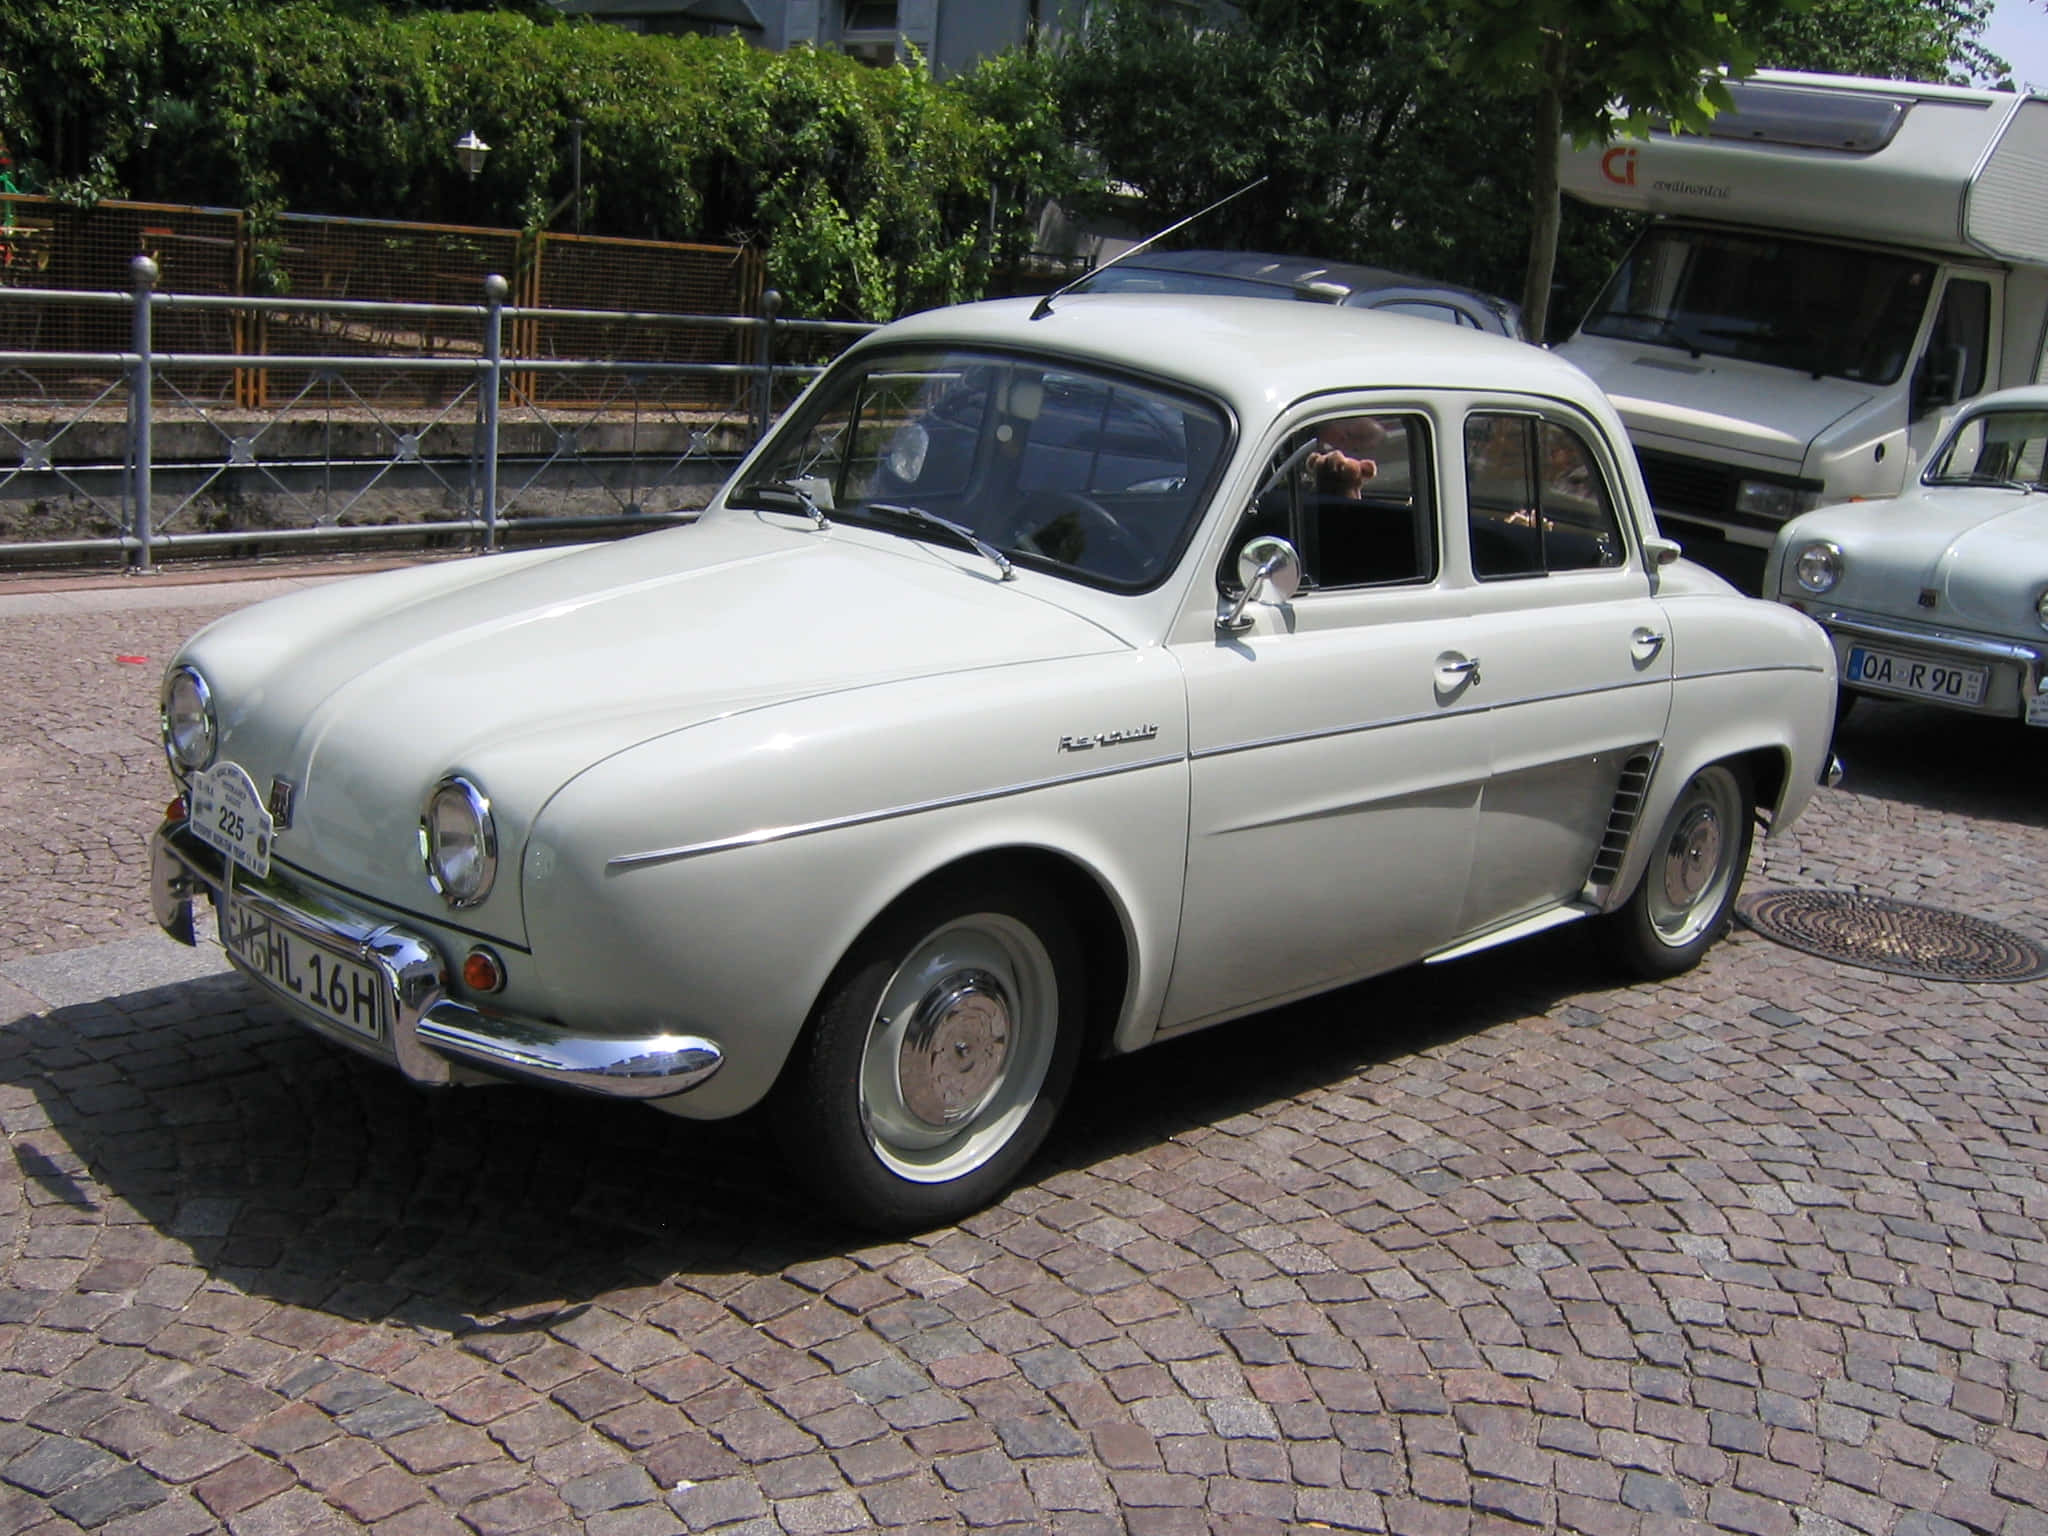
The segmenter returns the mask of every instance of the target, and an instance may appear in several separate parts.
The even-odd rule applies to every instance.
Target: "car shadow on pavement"
[[[1099,1063],[1078,1084],[1070,1110],[1047,1152],[1071,1166],[1082,1166],[1172,1139],[1238,1115],[1340,1088],[1370,1070],[1488,1035],[1499,1027],[1560,1012],[1568,1026],[1597,1023],[1601,1016],[1584,1005],[1627,982],[1602,953],[1592,923],[1571,926],[1444,964],[1414,966],[1158,1044],[1145,1051]]]
[[[1969,817],[2037,827],[2048,826],[2048,805],[2039,792],[2048,771],[2048,730],[2029,728],[2014,721],[1988,719],[1917,703],[1860,698],[1839,730],[1834,745],[1845,766],[1842,788],[1850,792]]]
[[[658,1284],[672,1275],[751,1277],[874,1246],[877,1238],[841,1227],[792,1186],[761,1118],[688,1123],[647,1109],[524,1086],[430,1092],[293,1025],[225,973],[0,1024],[0,1117],[39,1218],[73,1228],[66,1250],[105,1258],[156,1251],[156,1262],[192,1265],[241,1292],[359,1322],[402,1322],[459,1335],[554,1318],[612,1290]],[[1463,961],[1377,979],[1086,1069],[1070,1109],[1026,1179],[1026,1192],[1061,1173],[1155,1146],[1232,1116],[1341,1083],[1362,1069],[1543,1012],[1611,980],[1568,931]]]

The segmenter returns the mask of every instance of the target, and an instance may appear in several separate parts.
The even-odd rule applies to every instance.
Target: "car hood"
[[[221,701],[222,756],[243,764],[264,794],[275,775],[295,785],[292,826],[275,841],[280,860],[402,908],[439,907],[424,882],[417,849],[418,812],[431,786],[450,770],[471,774],[491,797],[502,862],[512,868],[539,808],[569,778],[620,750],[710,720],[826,692],[880,687],[896,681],[1125,648],[1097,625],[945,551],[865,530],[789,531],[730,514],[697,526],[546,557],[490,557],[446,575],[410,571],[344,583],[249,610],[207,630],[186,651],[210,678]],[[516,895],[463,919],[509,938]]]
[[[1682,350],[1577,335],[1557,350],[1593,377],[1607,393],[1639,446],[1683,452],[1692,449],[1732,450],[1776,460],[1787,473],[1799,470],[1813,441],[1830,426],[1874,397],[1873,389],[1834,378],[1815,378],[1765,366],[1706,356],[1694,358]]]
[[[1814,538],[1831,539],[1844,551],[1844,576],[1825,600],[1844,607],[1987,632],[2039,638],[2033,603],[2048,578],[2048,493],[1989,488],[1923,488],[1896,499],[1821,509],[1789,524],[1783,540],[1789,559]]]

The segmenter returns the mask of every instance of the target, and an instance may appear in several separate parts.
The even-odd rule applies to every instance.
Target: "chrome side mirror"
[[[1652,568],[1672,564],[1681,557],[1682,547],[1677,541],[1659,535],[1645,538],[1643,544],[1646,555]]]
[[[1242,591],[1230,612],[1216,621],[1220,633],[1238,633],[1250,628],[1253,621],[1246,614],[1247,607],[1255,601],[1268,606],[1282,605],[1291,600],[1299,588],[1302,577],[1301,558],[1293,545],[1284,538],[1268,535],[1254,538],[1245,545],[1239,556],[1237,574]]]

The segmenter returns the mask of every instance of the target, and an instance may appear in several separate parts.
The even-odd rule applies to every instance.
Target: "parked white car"
[[[1727,924],[1757,817],[1790,823],[1827,769],[1835,661],[1819,628],[1790,609],[1742,598],[1657,536],[1617,417],[1580,371],[1534,348],[1419,320],[1250,299],[1077,294],[924,313],[865,338],[803,397],[695,524],[605,545],[473,558],[341,582],[237,613],[195,636],[166,673],[164,743],[183,798],[154,840],[158,918],[189,941],[195,896],[210,899],[232,960],[295,1019],[431,1085],[519,1078],[641,1100],[685,1117],[726,1117],[767,1101],[795,1168],[848,1218],[893,1229],[938,1224],[998,1195],[1045,1137],[1078,1064],[1418,961],[1446,959],[1591,916],[1633,972],[1659,977],[1690,967]]]
[[[1766,592],[1814,617],[1830,634],[1837,654],[1844,706],[1860,694],[1921,700],[1978,714],[2048,725],[2043,669],[2048,653],[2048,387],[2028,386],[1986,395],[1959,415],[1917,478],[1898,497],[1828,506],[1790,521],[1776,537],[1766,574]]]

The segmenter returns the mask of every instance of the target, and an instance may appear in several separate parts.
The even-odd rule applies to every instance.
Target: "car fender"
[[[1836,671],[1834,651],[1821,627],[1798,611],[1748,598],[1702,590],[1664,599],[1673,637],[1674,680],[1672,706],[1661,752],[1614,888],[1613,903],[1626,901],[1649,864],[1659,833],[1685,785],[1701,768],[1726,760],[1767,753],[1783,767],[1774,791],[1758,786],[1772,834],[1789,827],[1806,807],[1827,771],[1834,716]]]
[[[719,1076],[664,1106],[692,1118],[735,1114],[766,1095],[838,961],[873,920],[918,883],[965,859],[1005,851],[1061,857],[1099,886],[1115,915],[1131,962],[1113,1043],[1127,1050],[1149,1039],[1171,964],[1185,865],[1187,778],[1184,699],[1177,670],[1157,652],[1068,659],[974,677],[940,676],[747,712],[666,737],[597,764],[559,792],[541,815],[523,861],[522,886],[541,982],[554,1013],[589,1028],[705,1034],[727,1052]]]

